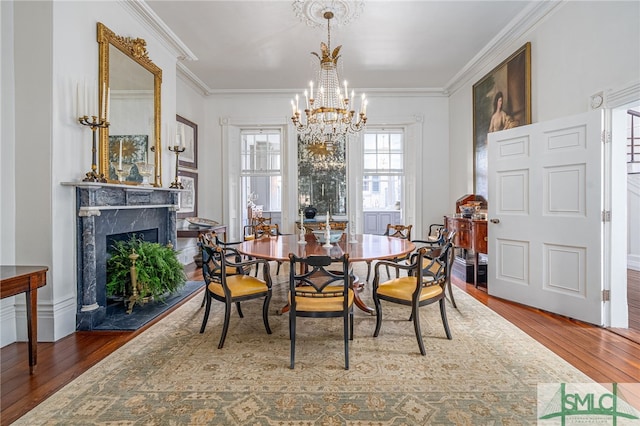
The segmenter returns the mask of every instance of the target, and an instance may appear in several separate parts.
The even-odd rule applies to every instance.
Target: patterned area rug
[[[85,425],[89,424],[132,425],[415,425],[438,424],[480,425],[495,424],[509,425],[532,424],[536,422],[536,387],[537,383],[592,382],[587,377],[498,315],[455,287],[456,310],[447,301],[447,313],[454,340],[446,340],[437,304],[421,308],[421,320],[427,356],[420,355],[407,308],[383,303],[384,320],[379,337],[372,338],[376,318],[356,309],[355,334],[350,347],[350,370],[344,370],[341,319],[299,319],[295,370],[289,370],[288,314],[276,315],[276,309],[283,306],[286,298],[287,269],[284,265],[274,284],[270,323],[274,334],[266,335],[261,318],[261,300],[243,303],[243,320],[233,311],[230,329],[223,350],[217,348],[223,316],[222,304],[215,302],[204,334],[198,334],[204,310],[200,308],[201,297],[197,296],[95,366],[17,421],[15,425]],[[368,286],[361,294],[370,303]],[[367,274],[361,265],[356,265],[356,273]]]

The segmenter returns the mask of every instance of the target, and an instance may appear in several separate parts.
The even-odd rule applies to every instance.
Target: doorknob
[[[491,219],[490,222],[496,224],[500,223],[500,220],[498,219]]]

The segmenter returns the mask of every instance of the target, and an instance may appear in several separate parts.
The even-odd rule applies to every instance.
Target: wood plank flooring
[[[621,383],[640,382],[640,331],[631,331],[627,337],[622,336],[605,329],[492,297],[459,280],[454,280],[454,284],[514,324],[597,382],[605,383],[616,382]],[[8,425],[57,391],[144,330],[133,332],[77,332],[54,343],[38,343],[38,366],[34,375],[28,375],[27,343],[15,343],[0,349],[0,425]],[[190,279],[202,279],[199,271],[190,266],[187,271]],[[200,291],[192,297],[202,297]]]

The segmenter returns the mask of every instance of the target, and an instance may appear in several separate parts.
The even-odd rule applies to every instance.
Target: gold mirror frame
[[[122,37],[117,35],[103,24],[98,21],[97,28],[97,39],[99,46],[99,87],[109,87],[109,48],[113,46],[152,74],[154,82],[154,107],[153,142],[151,149],[154,154],[154,163],[155,167],[154,178],[149,180],[156,187],[162,187],[161,176],[162,176],[161,159],[161,94],[162,70],[151,61],[146,50],[146,43],[144,39],[138,38]],[[120,182],[109,178],[109,128],[107,127],[100,132],[99,162],[99,173],[104,174],[110,183],[117,183],[138,184],[135,182]],[[103,101],[103,90],[99,90],[99,106]]]

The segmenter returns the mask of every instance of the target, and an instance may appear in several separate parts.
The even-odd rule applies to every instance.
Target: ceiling
[[[356,90],[379,89],[406,90],[445,90],[457,76],[477,58],[478,54],[496,42],[536,1],[425,1],[363,1],[359,15],[346,25],[340,26],[333,19],[331,26],[331,50],[341,44],[342,77]],[[307,25],[294,11],[293,0],[235,1],[184,1],[146,0],[146,4],[170,29],[186,48],[187,56],[195,56],[197,60],[183,59],[181,68],[207,93],[220,93],[238,91],[300,91],[306,87],[313,74],[313,65],[318,61],[309,52],[320,52],[320,42],[327,41],[326,19],[316,28]],[[345,0],[305,0],[317,4],[340,6]]]

